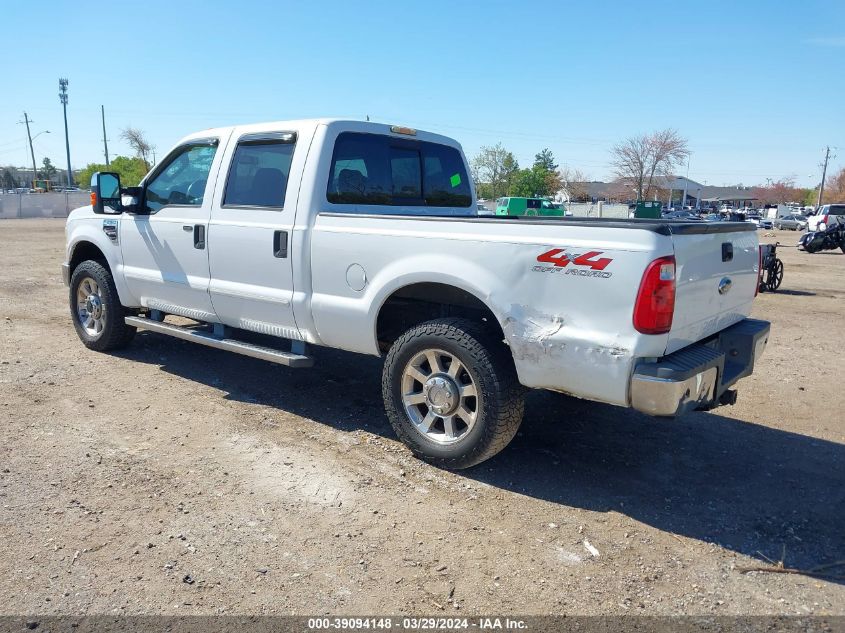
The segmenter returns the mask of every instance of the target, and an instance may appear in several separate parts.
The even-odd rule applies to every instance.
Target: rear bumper
[[[739,380],[752,373],[757,359],[762,355],[768,341],[770,326],[768,321],[746,319],[707,339],[661,358],[655,362],[642,362],[635,366],[630,389],[631,406],[641,412],[655,416],[678,416],[692,410],[710,409],[723,404],[732,403],[735,395],[729,388]]]

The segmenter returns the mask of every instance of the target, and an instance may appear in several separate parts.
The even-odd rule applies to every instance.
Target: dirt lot
[[[548,393],[531,393],[521,433],[503,455],[458,475],[418,462],[396,441],[382,411],[378,359],[318,349],[315,370],[293,370],[141,332],[130,349],[113,356],[89,352],[79,343],[70,323],[59,267],[63,254],[63,222],[54,220],[0,220],[0,527],[0,610],[6,614],[195,613],[400,614],[548,613],[845,614],[845,579],[739,571],[741,567],[767,564],[764,557],[803,569],[845,559],[845,360],[841,338],[845,329],[845,254],[810,255],[783,247],[786,276],[781,292],[758,297],[754,315],[773,321],[771,342],[753,377],[741,382],[739,404],[675,421],[657,421],[631,412]],[[760,239],[795,244],[798,233],[779,232]]]

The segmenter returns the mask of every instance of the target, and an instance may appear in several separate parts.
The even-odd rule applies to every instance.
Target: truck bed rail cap
[[[598,228],[623,228],[645,230],[665,235],[682,234],[711,234],[756,231],[757,227],[749,222],[722,222],[714,223],[667,220],[652,220],[648,219],[566,218],[543,218],[532,216],[482,216],[460,215],[410,215],[322,211],[318,215],[328,217],[356,217],[422,221],[496,223],[515,223],[537,225],[551,225],[562,224],[572,226],[590,226]]]

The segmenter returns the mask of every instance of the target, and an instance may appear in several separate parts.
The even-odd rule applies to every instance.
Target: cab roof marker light
[[[415,136],[417,132],[415,129],[407,127],[394,125],[390,127],[391,132],[398,134],[402,134],[406,135]]]

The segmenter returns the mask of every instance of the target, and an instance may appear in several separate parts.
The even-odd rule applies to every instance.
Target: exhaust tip
[[[734,389],[729,389],[724,392],[719,398],[719,405],[735,405],[737,400],[738,391]]]

